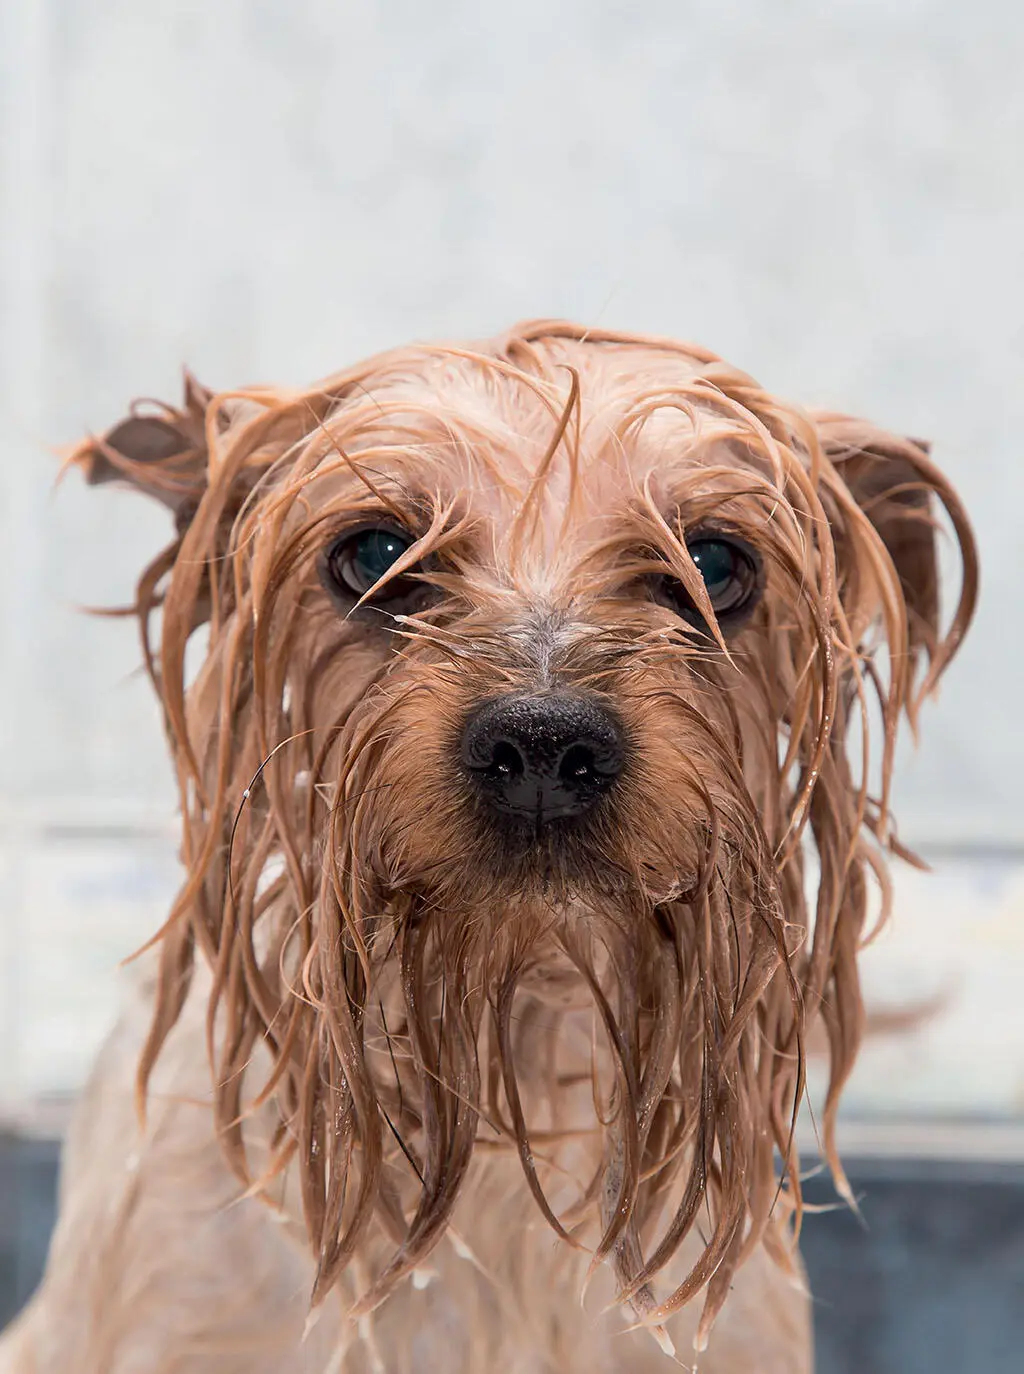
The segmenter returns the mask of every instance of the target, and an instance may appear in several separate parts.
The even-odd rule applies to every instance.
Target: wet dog
[[[831,1069],[820,1134],[841,1193],[834,1116],[863,1029],[857,958],[869,924],[886,916],[893,740],[947,667],[972,617],[977,569],[967,517],[922,444],[840,415],[806,415],[698,347],[539,321],[480,346],[398,349],[297,394],[266,389],[212,394],[189,378],[181,408],[144,406],[72,455],[89,482],[126,481],[173,511],[176,538],[141,575],[135,607],[181,790],[184,884],[85,1096],[67,1150],[60,1219],[43,1288],[8,1341],[5,1370],[90,1374],[165,1371],[614,1371],[698,1365],[703,1372],[811,1370],[809,1308],[796,1248],[802,1204],[794,1135],[809,1031],[822,1032]],[[943,512],[963,560],[959,601],[940,621],[935,525]]]

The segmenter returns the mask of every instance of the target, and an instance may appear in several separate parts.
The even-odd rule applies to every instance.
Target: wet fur
[[[641,1369],[709,1346],[701,1371],[811,1368],[797,1245],[802,1206],[793,1124],[803,1093],[807,1031],[823,1027],[831,1069],[821,1143],[842,1192],[834,1115],[863,1033],[857,959],[870,915],[887,915],[887,855],[898,848],[887,803],[895,735],[936,684],[972,618],[977,565],[961,503],[919,444],[842,416],[803,414],[695,347],[539,321],[476,348],[422,347],[388,353],[305,391],[210,394],[190,379],[182,408],[146,407],[72,456],[90,481],[127,480],[172,508],[178,535],[141,577],[135,610],[181,789],[185,883],[153,950],[154,977],[102,1083],[128,1133],[130,1061],[146,1119],[128,1234],[142,1251],[167,1243],[138,1188],[188,1209],[192,1160],[208,1186],[196,1214],[239,1217],[208,1283],[188,1298],[189,1227],[165,1281],[173,1308],[249,1354],[179,1355],[173,1334],[156,1362],[125,1354],[151,1330],[121,1269],[103,1258],[91,1298],[61,1294],[79,1237],[73,1217],[125,1185],[121,1167],[79,1122],[49,1275],[0,1369],[69,1369],[49,1355],[76,1304],[76,1369],[262,1369],[252,1352],[278,1340],[267,1369]],[[621,719],[629,746],[623,778],[588,817],[537,837],[494,822],[474,801],[456,764],[466,718],[496,694],[582,690]],[[383,520],[414,532],[413,584],[399,610],[338,606],[321,581],[322,550],[344,529]],[[710,525],[743,537],[764,560],[765,594],[749,623],[728,637],[719,629],[685,537]],[[963,560],[960,600],[940,624],[935,522],[944,514]],[[683,583],[708,624],[697,636],[656,592],[664,575]],[[163,1094],[209,1096],[209,1106],[168,1106]],[[321,1317],[298,1346],[308,1305]]]

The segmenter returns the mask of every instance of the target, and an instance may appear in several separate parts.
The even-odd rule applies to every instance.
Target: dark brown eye
[[[713,609],[723,631],[735,629],[747,619],[759,600],[763,586],[763,571],[760,557],[749,545],[733,536],[709,533],[697,535],[687,542],[688,551],[702,577]],[[698,629],[706,631],[707,627],[700,612],[681,583],[668,577],[660,579],[660,599],[668,602],[677,613]]]
[[[349,600],[357,600],[374,587],[415,542],[411,536],[388,527],[371,527],[341,536],[328,546],[322,558],[321,573],[327,589]],[[404,599],[416,585],[403,576],[384,585],[377,601],[381,604]]]

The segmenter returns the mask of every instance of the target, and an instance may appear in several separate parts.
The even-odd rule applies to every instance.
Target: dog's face
[[[884,881],[888,779],[894,730],[944,668],[971,616],[975,577],[969,530],[956,498],[918,445],[839,417],[811,418],[776,402],[745,377],[695,349],[542,323],[475,350],[422,348],[386,355],[298,397],[261,392],[213,397],[191,383],[183,410],[134,417],[77,452],[93,481],[125,476],[174,508],[181,536],[141,579],[138,609],[144,623],[162,600],[162,646],[150,656],[181,778],[188,879],[165,940],[164,987],[147,1066],[175,1017],[196,942],[214,964],[227,1022],[216,1068],[227,1150],[239,1163],[239,1071],[262,1036],[276,1055],[274,1083],[302,1162],[307,1218],[327,1289],[376,1213],[399,1247],[365,1302],[374,1303],[442,1235],[482,1125],[520,1151],[528,1184],[551,1222],[565,1235],[531,1151],[531,1128],[557,1135],[573,1069],[559,1038],[582,1015],[595,1021],[594,1147],[577,1209],[597,1216],[596,1252],[613,1256],[624,1296],[655,1322],[706,1286],[709,1324],[745,1251],[771,1230],[777,1150],[798,1203],[791,1123],[803,1089],[802,1034],[809,1017],[826,1022],[834,1081],[825,1124],[828,1149],[836,1096],[858,1049],[860,1007],[856,963],[872,871]],[[945,636],[940,629],[933,519],[945,506],[965,558],[963,593]],[[646,1285],[680,1245],[706,1199],[714,1220],[701,1265],[658,1307]],[[385,1160],[402,1150],[412,1191],[404,1208],[380,1184]],[[186,690],[185,642],[205,622],[210,636],[202,667]],[[802,861],[812,847],[820,874],[816,906],[808,912]],[[882,754],[870,758],[870,698],[881,708]],[[522,1029],[545,1006],[544,1036]],[[852,764],[845,752],[851,725],[860,741]]]

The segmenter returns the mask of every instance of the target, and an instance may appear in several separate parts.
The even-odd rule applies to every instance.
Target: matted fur
[[[813,1021],[826,1029],[831,1082],[819,1130],[838,1185],[844,1187],[834,1136],[837,1101],[857,1055],[863,1017],[857,967],[874,885],[887,912],[886,853],[897,848],[887,807],[895,734],[937,682],[970,622],[977,584],[973,540],[958,498],[918,444],[842,416],[811,416],[781,403],[709,353],[674,343],[538,321],[478,347],[416,347],[385,354],[302,392],[252,390],[212,395],[190,380],[183,408],[148,407],[73,455],[92,481],[123,477],[173,508],[179,534],[140,578],[136,608],[179,779],[186,881],[163,930],[155,1020],[139,1070],[139,1098],[186,998],[197,957],[214,971],[207,1023],[218,1132],[231,1167],[257,1192],[288,1166],[299,1168],[306,1228],[317,1260],[316,1305],[360,1256],[356,1312],[371,1312],[440,1240],[479,1151],[518,1151],[527,1188],[562,1241],[613,1262],[621,1300],[652,1328],[703,1293],[702,1346],[740,1264],[760,1243],[787,1266],[802,1211],[793,1123],[804,1089],[803,1042]],[[475,806],[457,767],[459,732],[472,709],[504,691],[583,690],[614,708],[631,743],[624,777],[577,835],[524,852]],[[340,531],[387,517],[419,536],[395,576],[416,564],[434,596],[405,616],[367,606],[343,615],[318,582],[317,557]],[[709,522],[741,535],[765,561],[765,595],[751,622],[728,640],[720,631],[684,536]],[[939,620],[934,519],[945,509],[964,563],[960,598],[944,631]],[[243,1122],[264,1101],[280,1113],[271,1168],[252,1178]],[[684,584],[715,635],[702,641],[648,589],[664,573]],[[695,1229],[702,1249],[689,1274],[659,1289],[658,1276]],[[251,1060],[262,1045],[272,1068],[257,1082]]]

